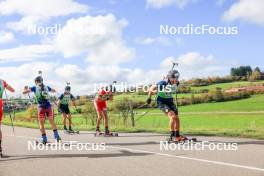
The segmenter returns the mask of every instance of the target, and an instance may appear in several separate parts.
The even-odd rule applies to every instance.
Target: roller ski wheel
[[[198,138],[192,138],[182,137],[185,139],[177,140],[174,138],[170,137],[165,140],[169,143],[177,143],[182,144],[187,143],[191,143],[194,142],[192,143],[198,142],[197,139]]]
[[[80,132],[78,131],[73,131],[74,134],[80,134]]]
[[[49,142],[45,142],[36,140],[35,143],[37,145],[41,145],[42,144],[43,145],[47,145],[51,143]]]
[[[198,142],[197,138],[191,138],[190,140],[193,142]]]
[[[55,139],[57,143],[62,143],[62,141],[60,137],[59,137]]]
[[[36,146],[37,145],[43,145],[47,146],[58,145],[64,145],[69,146],[72,144],[65,142],[67,143],[63,142],[62,141],[62,140],[57,141],[57,140],[53,142],[51,142],[47,141],[49,142],[35,141]]]
[[[78,131],[68,130],[64,130],[64,133],[67,134],[73,135],[74,134],[80,134],[80,132]]]
[[[118,133],[112,132],[108,133],[104,133],[104,136],[107,137],[118,137]]]
[[[96,131],[94,134],[95,137],[103,136],[105,134],[99,131]]]
[[[101,133],[103,132],[97,133],[97,132],[93,135],[96,137],[118,137],[118,133],[111,132],[109,133]]]

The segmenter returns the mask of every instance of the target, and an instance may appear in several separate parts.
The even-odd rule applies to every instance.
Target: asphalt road
[[[82,132],[78,135],[67,135],[60,131],[60,133],[64,142],[71,142],[70,146],[67,145],[64,149],[56,150],[50,146],[46,148],[39,148],[33,150],[34,141],[40,137],[39,130],[16,127],[15,131],[16,135],[12,135],[12,129],[6,126],[2,126],[4,137],[3,146],[4,152],[4,156],[0,161],[0,176],[46,176],[50,175],[61,176],[85,176],[90,175],[95,176],[99,175],[116,176],[139,176],[143,175],[158,176],[173,176],[177,175],[184,176],[237,176],[264,176],[264,141],[260,140],[232,138],[214,137],[196,137],[201,141],[210,143],[211,146],[223,146],[230,150],[226,151],[222,150],[211,150],[205,147],[204,151],[187,148],[183,148],[174,150],[175,144],[171,145],[168,151],[165,151],[160,142],[165,140],[167,136],[151,133],[119,133],[119,137],[94,137],[93,132]],[[51,131],[48,131],[49,140],[53,139]],[[87,143],[91,143],[85,148],[80,148]],[[179,145],[189,147],[195,145]],[[71,146],[72,150],[68,150]]]

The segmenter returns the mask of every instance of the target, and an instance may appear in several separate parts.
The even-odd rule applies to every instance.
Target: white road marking
[[[138,152],[145,153],[154,154],[156,155],[169,157],[182,159],[196,161],[206,163],[214,164],[218,165],[234,167],[239,168],[251,170],[257,171],[264,172],[264,168],[261,168],[250,166],[241,165],[232,163],[217,161],[203,159],[190,157],[180,156],[173,155],[164,153],[155,152],[144,150],[134,149],[122,147],[118,147],[109,145],[108,146],[106,145],[107,148],[117,149],[121,150],[125,150],[134,152]],[[39,138],[27,136],[22,136],[6,135],[9,136],[21,138],[30,139],[39,139]],[[78,141],[73,141],[76,142],[80,142]],[[65,142],[67,142],[66,140]],[[70,142],[69,140],[68,142]]]
[[[204,159],[195,158],[191,157],[179,156],[173,155],[162,153],[149,151],[143,150],[134,149],[121,147],[110,146],[106,146],[106,147],[116,149],[126,150],[134,152],[138,152],[145,153],[154,154],[156,155],[170,157],[184,159],[189,160],[202,162],[214,164],[220,165],[229,166],[240,168],[252,170],[264,172],[264,168],[260,168],[249,166],[241,165],[232,163],[217,161],[208,160]]]

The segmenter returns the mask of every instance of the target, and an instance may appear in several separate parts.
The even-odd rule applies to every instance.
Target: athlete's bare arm
[[[27,86],[25,86],[23,91],[22,94],[27,94],[31,92],[31,89]]]
[[[56,93],[56,90],[51,88],[51,91],[49,92]]]
[[[7,85],[6,89],[11,92],[15,92],[14,88],[9,85]]]
[[[151,96],[157,93],[157,85],[152,85],[149,89],[148,97],[151,98]]]

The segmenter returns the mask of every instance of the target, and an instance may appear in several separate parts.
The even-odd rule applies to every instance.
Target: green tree
[[[251,81],[261,80],[262,76],[261,72],[259,71],[261,70],[256,68],[249,78],[250,82]]]
[[[237,68],[231,68],[231,76],[235,76],[246,77],[248,78],[251,74],[252,72],[252,68],[249,66],[241,66]]]
[[[133,100],[127,97],[125,97],[119,101],[114,102],[114,107],[113,105],[114,111],[115,111],[120,113],[122,118],[123,118],[124,127],[125,126],[127,125],[127,121],[129,117],[129,114],[131,118],[131,122],[132,126],[135,126],[135,121],[133,112],[134,104]]]
[[[86,123],[86,127],[88,124],[88,120],[89,118],[93,127],[95,125],[95,123],[97,116],[96,109],[95,111],[94,105],[92,101],[86,101],[82,110],[83,118],[84,116]]]

